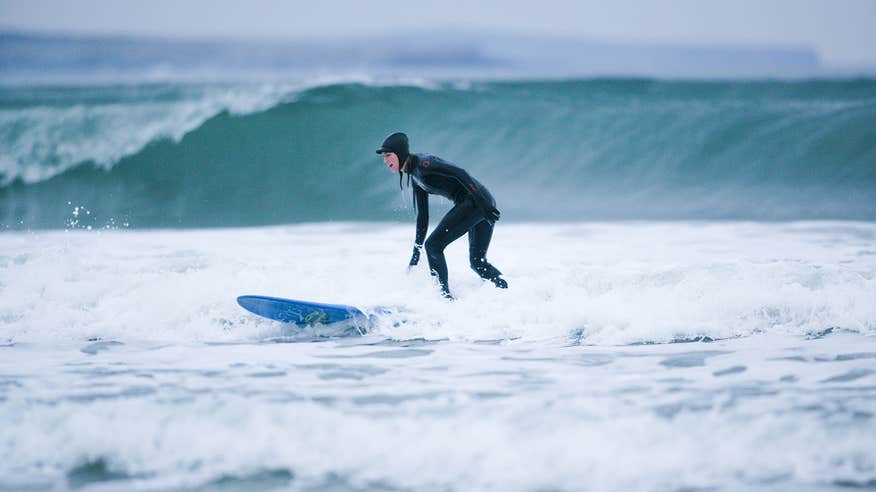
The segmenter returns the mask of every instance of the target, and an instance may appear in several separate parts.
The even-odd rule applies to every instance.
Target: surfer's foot
[[[506,281],[502,278],[497,276],[491,279],[490,280],[494,283],[497,288],[507,289],[508,285]]]
[[[441,294],[443,298],[449,301],[454,301],[456,300],[454,296],[448,291],[443,289]]]

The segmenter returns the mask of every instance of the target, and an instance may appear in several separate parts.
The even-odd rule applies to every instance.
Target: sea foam
[[[176,231],[82,231],[5,234],[0,253],[0,338],[10,341],[46,342],[95,338],[120,340],[241,341],[284,335],[282,325],[257,318],[237,307],[234,297],[247,293],[353,305],[366,309],[376,306],[395,308],[396,313],[379,319],[370,329],[390,339],[523,340],[565,340],[572,343],[607,345],[741,337],[764,332],[811,336],[833,328],[872,335],[876,329],[876,252],[873,247],[876,229],[869,223],[799,223],[777,224],[734,223],[498,224],[490,251],[490,260],[503,271],[512,288],[500,291],[481,281],[469,268],[464,237],[449,247],[450,286],[460,299],[450,305],[439,298],[424,261],[408,275],[405,270],[414,227],[373,223],[262,228]]]

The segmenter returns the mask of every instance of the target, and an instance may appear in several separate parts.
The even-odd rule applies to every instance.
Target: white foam
[[[575,340],[588,344],[610,345],[707,337],[715,339],[771,332],[805,335],[835,328],[870,334],[876,332],[876,247],[876,226],[868,223],[733,224],[635,223],[630,224],[498,225],[489,257],[504,273],[512,288],[500,291],[481,281],[468,267],[466,240],[457,241],[447,250],[451,287],[460,300],[449,305],[438,297],[424,261],[411,274],[405,274],[414,225],[352,224],[243,229],[176,231],[81,231],[26,233],[5,232],[0,247],[0,340],[44,342],[92,337],[158,340],[251,340],[281,332],[283,326],[246,314],[235,303],[236,295],[260,294],[352,305],[400,307],[400,314],[380,320],[373,331],[389,338]]]
[[[498,223],[489,255],[511,284],[506,292],[483,283],[467,267],[465,239],[448,248],[451,287],[460,300],[444,302],[423,267],[405,274],[414,224],[324,224],[223,230],[18,232],[0,234],[0,487],[66,489],[70,472],[98,462],[127,481],[94,484],[94,490],[191,488],[269,470],[288,470],[296,490],[343,488],[331,480],[348,481],[351,489],[614,490],[739,489],[873,483],[876,457],[873,359],[876,355],[876,223],[704,223],[508,224]],[[399,315],[383,319],[368,335],[318,343],[254,343],[287,334],[283,325],[255,317],[235,305],[235,296],[252,293],[367,306],[401,307]],[[615,346],[695,337],[730,338],[713,342]],[[824,338],[806,336],[832,327],[839,329]]]
[[[43,351],[26,347],[12,349],[0,364],[0,374],[21,374],[0,409],[5,428],[0,437],[0,483],[14,478],[24,483],[63,483],[66,472],[102,459],[110,470],[141,478],[147,489],[197,486],[226,476],[245,476],[268,468],[293,471],[298,490],[338,475],[359,488],[518,490],[591,488],[595,490],[664,490],[726,486],[732,489],[776,482],[823,484],[839,480],[866,482],[874,477],[873,420],[851,421],[850,414],[874,409],[868,382],[824,386],[822,371],[847,371],[850,362],[807,364],[773,358],[788,354],[788,338],[767,336],[751,342],[736,340],[708,344],[717,354],[702,367],[664,368],[659,361],[693,350],[687,346],[625,348],[621,351],[517,342],[501,346],[449,343],[427,346],[435,351],[415,358],[376,358],[391,348],[367,345],[315,344],[119,347],[95,357],[68,350]],[[842,353],[868,342],[859,336],[833,340],[807,349]],[[366,379],[326,377],[344,367],[379,369]],[[712,377],[716,369],[744,363],[752,373],[724,379]],[[597,366],[575,364],[578,358],[605,356],[613,362]],[[793,370],[801,380],[789,386],[778,379]],[[671,417],[654,410],[660,407],[679,407]],[[252,378],[265,369],[278,373],[271,378]],[[499,398],[479,398],[485,391],[499,394]]]

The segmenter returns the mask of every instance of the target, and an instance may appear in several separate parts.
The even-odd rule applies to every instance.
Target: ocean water
[[[657,220],[873,220],[876,215],[876,84],[873,80],[755,81],[666,81],[647,79],[592,79],[552,81],[472,81],[325,77],[282,82],[171,83],[104,85],[0,85],[0,227],[22,230],[79,226],[184,227],[226,227],[351,220],[386,221],[410,220],[410,197],[402,196],[373,151],[388,133],[401,129],[409,134],[413,151],[430,152],[462,165],[492,190],[507,221]],[[73,216],[81,208],[89,214]]]
[[[65,39],[0,35],[0,395],[0,491],[330,491],[412,490],[608,491],[781,491],[876,488],[876,81],[872,79],[710,80],[440,76],[443,52],[436,52],[429,78],[411,67],[425,60],[415,53],[394,61],[403,73],[324,73],[280,47],[250,61],[260,46],[219,54],[208,44]],[[395,129],[409,133],[414,151],[432,152],[461,165],[491,189],[502,212],[488,255],[511,285],[498,291],[469,270],[465,238],[447,251],[454,302],[443,301],[424,264],[406,272],[414,230],[410,190],[400,190],[373,150]],[[327,326],[299,329],[253,316],[234,302],[245,293],[390,309],[365,327]],[[450,51],[457,63],[490,62],[465,46]],[[432,198],[433,224],[449,205]],[[371,62],[387,55],[366,46]]]
[[[497,225],[490,258],[507,276],[511,288],[499,291],[468,270],[464,239],[448,248],[451,287],[459,299],[451,304],[441,299],[423,264],[406,274],[407,249],[414,226],[361,222],[245,228],[176,230],[6,231],[0,246],[0,490],[841,490],[872,487],[876,480],[876,227],[870,222],[697,222],[522,223]],[[368,326],[365,335],[344,328],[318,327],[302,331],[246,313],[234,303],[239,294],[263,294],[395,309]]]

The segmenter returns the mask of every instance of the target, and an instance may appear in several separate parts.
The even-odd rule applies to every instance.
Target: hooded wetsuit
[[[438,278],[444,295],[449,296],[448,273],[443,249],[467,232],[469,236],[471,268],[482,278],[493,281],[498,287],[507,287],[507,283],[500,278],[501,272],[487,261],[486,256],[493,231],[494,222],[500,218],[494,199],[488,190],[464,170],[431,154],[411,154],[408,166],[413,183],[413,193],[417,216],[416,232],[414,253],[410,265],[416,265],[419,259],[419,248],[424,245],[431,272]],[[438,194],[453,201],[454,206],[442,219],[429,237],[425,239],[429,221],[428,194]]]

